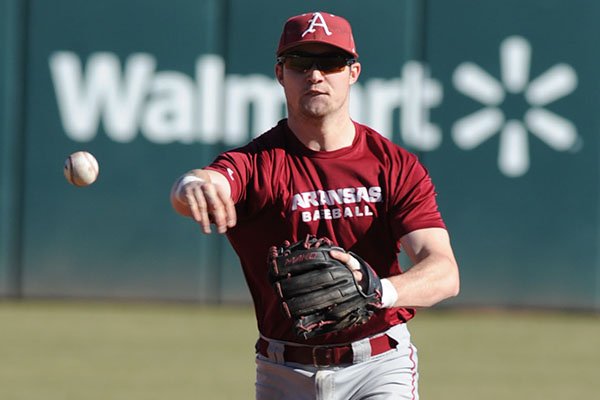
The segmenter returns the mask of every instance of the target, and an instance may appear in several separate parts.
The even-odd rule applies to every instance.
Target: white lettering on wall
[[[85,142],[91,140],[96,134],[101,114],[104,126],[108,136],[118,142],[127,142],[133,140],[138,131],[141,108],[155,69],[155,61],[152,56],[144,54],[135,54],[128,58],[122,75],[118,59],[112,53],[95,53],[89,58],[85,76],[83,74],[79,57],[71,52],[57,52],[50,57],[50,68],[55,88],[62,122],[66,132],[73,140]]]
[[[269,129],[285,116],[285,97],[279,83],[273,78],[258,74],[246,75],[225,75],[225,61],[218,55],[204,55],[197,58],[194,77],[175,71],[156,71],[157,62],[153,54],[137,53],[127,58],[123,65],[115,54],[105,52],[91,54],[84,68],[78,55],[72,52],[60,51],[51,55],[49,63],[62,123],[68,137],[79,142],[87,142],[95,137],[101,125],[109,138],[117,142],[130,142],[139,132],[150,142],[162,144],[175,142],[188,143],[200,142],[209,144],[221,141],[229,145],[239,145]],[[357,83],[352,88],[350,106],[351,114],[354,119],[371,126],[385,136],[390,137],[394,126],[394,111],[399,110],[400,119],[398,123],[403,142],[418,150],[432,150],[441,144],[441,134],[439,128],[429,122],[428,110],[440,104],[443,95],[441,84],[429,77],[424,66],[416,62],[407,62],[404,67],[400,78],[367,80],[363,87]]]

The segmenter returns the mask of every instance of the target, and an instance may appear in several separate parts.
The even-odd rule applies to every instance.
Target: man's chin
[[[330,108],[323,104],[312,104],[305,107],[303,107],[303,112],[307,117],[318,118],[322,118],[326,116],[331,112]]]

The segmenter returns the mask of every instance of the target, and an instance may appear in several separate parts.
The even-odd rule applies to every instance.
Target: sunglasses
[[[339,54],[325,54],[321,55],[307,54],[288,54],[277,58],[277,63],[284,65],[285,67],[298,72],[306,72],[314,68],[324,73],[334,73],[342,71],[347,66],[354,64],[358,60]]]

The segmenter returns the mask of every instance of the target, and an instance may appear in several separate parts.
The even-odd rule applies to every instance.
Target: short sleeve
[[[416,156],[412,155],[403,158],[404,162],[400,165],[399,172],[395,181],[396,187],[393,204],[390,211],[391,223],[395,238],[398,240],[407,233],[420,229],[431,228],[435,227],[446,228],[445,224],[439,211],[436,199],[436,191],[429,174],[425,167],[419,162]]]
[[[246,215],[252,215],[273,202],[276,183],[273,182],[274,168],[272,151],[266,149],[254,140],[245,146],[222,153],[206,168],[221,173],[229,181],[231,190],[231,197],[238,209],[238,213]]]
[[[254,168],[256,161],[255,152],[251,151],[249,144],[247,146],[220,154],[206,169],[215,171],[221,173],[229,182],[231,189],[231,197],[235,204],[243,200],[246,196],[246,190],[248,183],[252,180]]]

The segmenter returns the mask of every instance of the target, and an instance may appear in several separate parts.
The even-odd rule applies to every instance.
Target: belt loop
[[[267,350],[268,358],[273,361],[279,364],[285,364],[284,354],[285,344],[269,340]]]
[[[371,346],[369,338],[363,339],[352,343],[353,361],[355,364],[369,360],[371,357]]]

